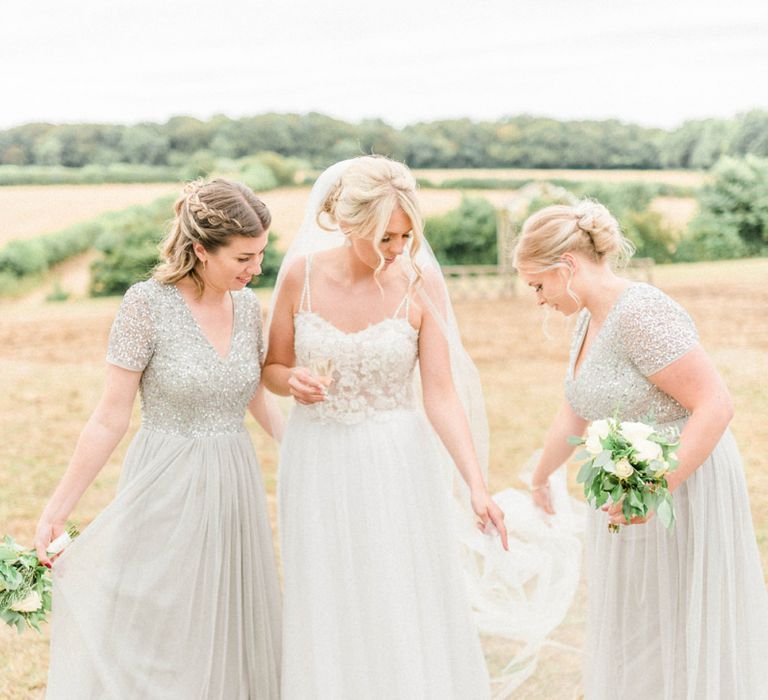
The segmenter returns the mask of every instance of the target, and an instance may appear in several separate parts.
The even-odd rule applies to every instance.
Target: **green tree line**
[[[540,168],[709,168],[723,156],[768,155],[768,111],[753,110],[729,119],[689,120],[676,129],[666,130],[610,120],[566,121],[523,115],[492,121],[457,119],[414,123],[398,129],[378,119],[352,123],[321,114],[265,114],[235,119],[220,115],[204,121],[188,116],[175,116],[164,123],[116,124],[27,124],[0,131],[0,166],[62,166],[68,168],[122,164],[176,168],[187,167],[190,161],[204,162],[219,158],[239,159],[264,150],[302,160],[315,169],[347,157],[372,152],[385,154],[419,168],[521,167]]]

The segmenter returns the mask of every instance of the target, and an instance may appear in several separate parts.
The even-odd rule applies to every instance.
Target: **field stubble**
[[[60,304],[4,303],[0,308],[0,406],[0,531],[11,533],[21,542],[31,542],[35,522],[73,447],[81,427],[98,399],[104,372],[103,360],[109,327],[120,300],[99,299]],[[570,324],[555,314],[548,316],[549,338],[542,331],[543,314],[527,289],[509,301],[461,302],[456,309],[466,343],[482,374],[492,434],[490,482],[493,492],[518,484],[517,473],[530,454],[541,444],[547,425],[562,398],[562,382]],[[763,282],[768,272],[768,259],[750,261],[656,267],[654,281],[682,303],[693,315],[705,344],[728,383],[737,405],[733,427],[745,458],[754,521],[764,565],[768,563],[768,397],[764,384],[768,373],[768,328],[765,323],[768,294]],[[0,697],[10,700],[41,698],[46,677],[48,632],[18,636],[8,628],[0,629]],[[515,696],[521,698],[571,698],[578,691],[579,655],[546,647],[536,673]],[[73,515],[82,526],[88,524],[112,497],[127,443],[125,438]],[[567,619],[552,637],[555,642],[580,647],[585,616],[583,583]],[[262,460],[273,522],[276,479],[276,451],[249,418],[248,422]],[[138,408],[130,432],[138,428]]]

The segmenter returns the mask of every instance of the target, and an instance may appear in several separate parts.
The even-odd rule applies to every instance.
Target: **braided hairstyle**
[[[197,180],[187,184],[174,205],[175,216],[168,233],[160,247],[162,261],[154,270],[154,278],[165,284],[172,284],[187,276],[193,280],[198,296],[203,293],[204,281],[198,269],[199,260],[194,250],[194,244],[198,243],[211,253],[228,244],[232,236],[260,237],[267,231],[271,223],[271,216],[265,204],[247,187],[241,183],[217,177],[209,181]]]

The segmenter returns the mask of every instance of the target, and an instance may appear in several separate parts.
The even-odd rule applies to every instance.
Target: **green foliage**
[[[670,262],[675,258],[676,234],[671,228],[665,225],[660,213],[649,209],[642,211],[630,210],[623,211],[620,222],[624,234],[635,245],[637,257],[651,258],[658,263]]]
[[[255,192],[259,192],[275,188],[279,183],[274,173],[269,166],[258,160],[254,160],[243,165],[237,177]]]
[[[46,301],[53,302],[58,302],[67,301],[70,297],[70,293],[64,290],[60,283],[57,279],[54,283],[52,291],[46,295]]]
[[[648,431],[648,437],[640,438],[636,431],[625,433],[625,429],[644,425],[639,423],[621,423],[613,419],[593,422],[588,429],[588,439],[575,437],[568,442],[587,447],[576,455],[576,459],[584,460],[577,475],[577,482],[583,483],[586,500],[596,509],[608,503],[621,504],[622,513],[628,522],[634,517],[646,518],[654,511],[668,530],[674,523],[673,499],[668,489],[666,474],[677,467],[676,449],[679,445],[679,434],[676,430],[661,432],[650,424],[644,424]],[[658,455],[649,458],[644,452],[654,442]],[[618,527],[609,525],[609,530],[616,532]],[[598,424],[604,424],[604,430],[597,428]]]
[[[493,205],[485,199],[477,198],[463,198],[459,207],[451,212],[427,219],[425,226],[425,233],[436,256],[441,263],[449,265],[466,264],[497,264],[496,211]]]
[[[58,233],[48,234],[32,239],[11,241],[0,250],[0,275],[18,278],[43,272],[53,265],[89,249],[92,245],[101,229],[105,216],[92,221],[74,225]]]
[[[706,260],[743,257],[750,255],[765,255],[768,251],[768,159],[750,156],[743,159],[723,158],[712,171],[713,180],[702,188],[699,198],[699,215],[691,222],[689,235],[681,244],[678,251],[678,260]]]
[[[667,167],[709,168],[723,155],[740,156],[749,153],[768,156],[768,112],[754,110],[730,120],[703,120],[686,122],[671,132],[612,120],[563,121],[526,115],[515,116],[488,123],[459,119],[415,123],[398,130],[380,120],[366,120],[354,125],[322,114],[263,114],[234,120],[220,114],[207,121],[177,115],[165,123],[144,123],[132,125],[76,124],[27,124],[0,132],[0,165],[20,167],[31,165],[79,169],[87,165],[127,164],[191,169],[193,174],[211,172],[210,162],[221,158],[236,159],[269,152],[288,158],[304,158],[316,169],[342,158],[376,151],[420,168],[636,168],[641,169]],[[273,167],[278,183],[286,181]]]
[[[253,278],[249,286],[254,287],[270,287],[274,286],[279,268],[283,258],[283,253],[279,251],[275,245],[270,243],[265,250],[264,257],[262,263],[262,273],[257,277]]]
[[[121,294],[135,282],[148,278],[159,261],[159,244],[164,235],[172,207],[172,198],[163,198],[149,205],[133,207],[112,217],[104,227],[94,246],[103,253],[103,257],[92,263],[91,294],[95,296],[104,296]]]
[[[23,166],[11,165],[0,165],[0,186],[17,185],[82,184],[167,182],[183,179],[180,169],[164,166],[157,166],[138,164],[114,163],[109,165],[92,164],[77,168],[69,168],[61,166],[48,167],[36,165]]]

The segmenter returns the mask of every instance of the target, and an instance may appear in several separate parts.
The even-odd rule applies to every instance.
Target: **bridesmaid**
[[[175,204],[176,216],[162,249],[164,261],[150,280],[133,285],[126,293],[110,335],[105,393],[83,430],[68,467],[37,524],[36,545],[40,561],[51,566],[45,550],[127,430],[137,389],[142,397],[142,425],[128,449],[116,497],[55,563],[51,652],[47,698],[66,700],[76,698],[261,699],[278,698],[281,638],[279,590],[264,491],[254,450],[242,420],[247,407],[266,430],[273,424],[259,379],[264,350],[259,303],[247,283],[260,272],[271,218],[266,206],[244,185],[220,179],[189,184]]]
[[[539,305],[547,305],[568,316],[578,313],[565,385],[565,399],[547,435],[544,451],[532,477],[533,501],[547,512],[553,512],[547,479],[569,456],[573,448],[565,441],[570,434],[582,434],[588,422],[618,414],[621,420],[642,421],[650,414],[659,425],[680,427],[679,468],[667,477],[674,495],[677,523],[669,532],[654,517],[626,524],[618,508],[590,509],[587,540],[589,600],[584,678],[586,699],[608,698],[670,700],[681,698],[745,700],[768,697],[768,599],[750,514],[748,493],[738,449],[728,426],[734,410],[726,387],[700,343],[695,326],[686,311],[657,288],[616,276],[610,263],[633,252],[614,218],[600,205],[586,200],[577,206],[550,206],[526,220],[514,257],[521,279],[534,290]],[[608,522],[625,524],[618,535],[609,533]]]

